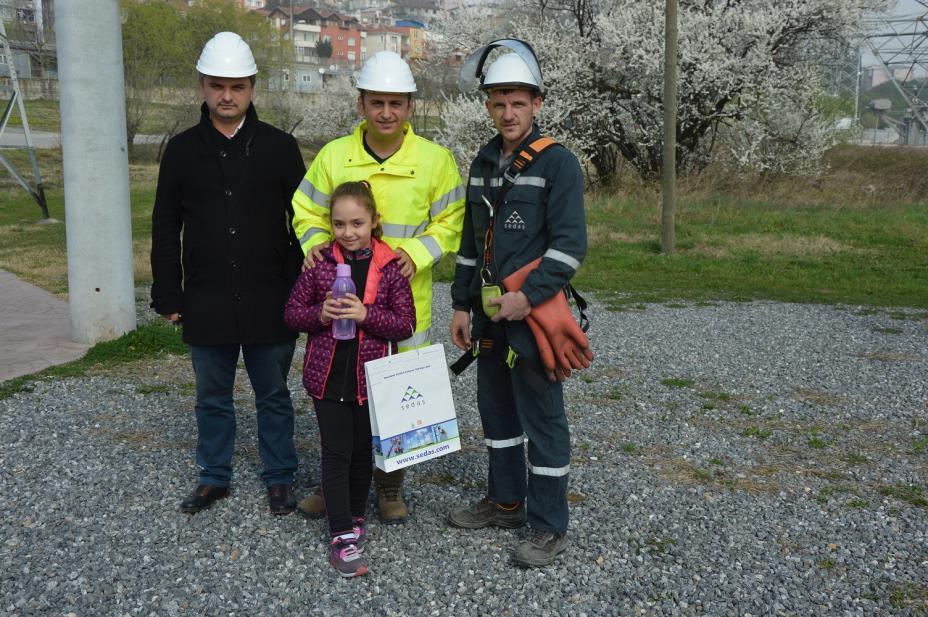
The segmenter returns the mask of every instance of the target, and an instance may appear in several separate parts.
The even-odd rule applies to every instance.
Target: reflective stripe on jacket
[[[353,133],[331,141],[320,150],[293,197],[294,228],[304,250],[332,239],[328,200],[333,190],[343,182],[367,180],[371,185],[383,227],[383,240],[393,249],[401,248],[410,256],[416,267],[416,273],[411,282],[417,315],[416,331],[412,338],[400,342],[400,350],[428,345],[431,322],[432,268],[443,255],[458,249],[464,211],[464,188],[453,156],[449,150],[415,134],[408,122],[405,127],[405,137],[399,150],[381,164],[365,150],[363,140],[366,122],[361,122]]]

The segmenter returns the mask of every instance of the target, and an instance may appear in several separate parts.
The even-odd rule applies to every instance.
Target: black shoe
[[[518,528],[524,526],[527,521],[527,514],[524,501],[520,502],[515,508],[509,510],[501,508],[497,502],[486,497],[480,501],[469,506],[460,507],[450,512],[448,516],[448,522],[455,527],[467,529],[477,529],[492,526],[504,528]]]
[[[228,486],[198,485],[194,492],[180,504],[180,511],[184,513],[192,514],[208,508],[216,501],[229,496],[230,490]]]
[[[296,501],[292,491],[292,486],[288,484],[276,484],[268,486],[267,490],[269,507],[271,513],[277,515],[284,515],[292,513],[296,507]]]

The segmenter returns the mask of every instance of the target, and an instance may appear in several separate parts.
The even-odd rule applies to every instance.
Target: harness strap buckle
[[[506,356],[505,363],[509,369],[514,369],[518,363],[521,357],[518,353],[513,350],[511,346],[507,347],[507,352]]]

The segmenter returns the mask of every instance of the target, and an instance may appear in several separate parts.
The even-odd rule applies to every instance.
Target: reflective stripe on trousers
[[[516,372],[505,368],[498,356],[482,355],[478,357],[478,405],[489,457],[488,494],[494,500],[505,503],[526,499],[529,524],[536,529],[551,531],[566,531],[568,522],[567,486],[570,460],[570,436],[563,404],[562,384],[548,382],[545,391],[537,392]],[[527,439],[528,466],[525,457],[526,449],[522,444]]]

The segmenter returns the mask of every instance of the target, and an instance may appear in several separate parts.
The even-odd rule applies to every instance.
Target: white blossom
[[[678,159],[681,170],[700,168],[712,159],[741,168],[782,172],[814,170],[821,153],[832,143],[831,120],[817,111],[815,101],[821,93],[822,55],[834,42],[845,41],[855,32],[865,11],[885,9],[886,0],[680,0],[678,50]],[[540,58],[547,93],[540,122],[543,129],[594,166],[604,181],[615,173],[618,157],[629,161],[643,177],[655,177],[661,172],[664,23],[664,2],[631,0],[512,0],[500,8],[470,7],[440,19],[440,54],[456,49],[472,51],[494,39],[509,36],[529,41]],[[473,101],[461,96],[445,104],[440,140],[458,153],[471,149],[474,141]]]

